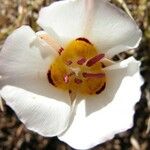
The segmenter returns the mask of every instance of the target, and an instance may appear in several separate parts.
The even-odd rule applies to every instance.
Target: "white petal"
[[[22,26],[22,27],[16,30],[9,36],[5,42],[1,52],[0,53],[0,88],[4,86],[10,84],[8,85],[18,86],[27,90],[43,95],[48,96],[49,90],[51,90],[51,88],[49,88],[50,84],[48,82],[47,76],[47,72],[50,66],[50,62],[52,61],[52,58],[48,58],[45,60],[42,59],[40,53],[39,49],[33,46],[31,47],[30,45],[36,37],[35,33],[33,31],[30,27],[26,26]]]
[[[51,28],[62,38],[67,40],[74,39],[81,36],[82,33],[84,29],[83,23],[85,15],[84,12],[84,1],[82,0],[66,0],[64,1],[54,2],[49,6],[41,9],[37,23],[46,31],[49,33],[49,28],[51,31]]]
[[[58,101],[52,98],[48,98],[31,93],[20,88],[18,88],[11,86],[5,86],[0,92],[0,93],[2,97],[6,102],[6,104],[10,106],[16,113],[20,120],[25,124],[27,128],[36,132],[44,136],[55,136],[59,134],[65,130],[67,128],[70,115],[70,105],[64,102]]]
[[[108,2],[103,0],[99,1],[100,0],[91,0],[87,1],[83,0],[68,0],[64,1],[56,2],[49,6],[44,8],[40,12],[39,18],[37,23],[48,32],[52,28],[66,43],[69,40],[78,38],[83,36],[88,39],[102,52],[107,52],[106,56],[110,57],[120,52],[133,48],[137,47],[141,39],[141,32],[136,24],[133,19],[132,19],[126,14],[121,10]],[[88,9],[88,1],[90,5],[93,5],[93,8]],[[87,29],[89,31],[84,31]]]
[[[30,45],[36,37],[35,33],[33,31],[30,27],[26,26],[22,26],[13,32],[6,40],[0,53],[0,65],[1,71],[0,69],[0,74],[3,78],[3,75],[7,76],[9,72],[12,77],[16,72],[18,74],[24,72],[24,71],[29,72],[31,72],[31,69],[34,70],[37,68],[37,62],[42,63],[42,60],[40,54],[39,49],[30,46]]]
[[[49,56],[54,55],[54,57],[58,56],[59,55],[59,51],[62,47],[59,39],[55,33],[53,33],[50,35],[43,31],[39,31],[35,34],[37,35],[37,39],[32,43],[34,44],[38,47],[40,48],[41,54],[44,59],[48,57]]]
[[[41,57],[39,49],[33,46],[31,48],[30,45],[35,38],[36,38],[36,34],[33,32],[31,28],[27,26],[23,26],[12,33],[7,39],[0,53],[0,88],[1,88],[6,85],[10,85],[19,87],[34,93],[56,99],[57,100],[61,100],[65,102],[70,103],[68,94],[56,88],[50,84],[47,77],[47,73],[49,69],[51,61],[53,61],[53,58],[49,57],[48,58],[43,60]]]
[[[70,116],[70,102],[68,94],[58,89],[53,86],[48,82],[47,73],[50,66],[51,61],[54,59],[49,57],[43,60],[40,54],[40,50],[35,45],[34,47],[33,42],[37,37],[31,28],[27,26],[23,26],[12,33],[7,39],[0,53],[0,89],[4,87],[1,92],[1,96],[5,99],[7,104],[14,109],[19,117],[22,121],[28,128],[41,134],[45,136],[52,136],[57,135],[64,131],[68,124],[68,120]],[[25,89],[25,90],[9,86],[4,85],[10,85],[19,87]],[[47,98],[43,97],[43,96],[47,96]],[[61,111],[62,114],[60,114],[60,109]],[[37,96],[39,95],[44,95],[42,96]],[[26,90],[31,92],[24,91]],[[35,99],[32,98],[35,97]],[[57,119],[60,118],[60,120]],[[33,120],[33,122],[30,121]]]
[[[130,60],[126,60],[126,67],[121,68],[122,65],[118,65],[118,69],[114,70],[108,70],[107,75],[107,79],[108,79],[107,83],[106,88],[102,93],[96,96],[84,98],[79,102],[74,120],[69,129],[63,134],[58,138],[63,141],[64,141],[70,145],[74,148],[79,149],[87,149],[93,147],[110,139],[116,134],[120,132],[124,131],[129,128],[133,125],[133,121],[134,109],[135,104],[139,99],[141,94],[140,87],[143,82],[139,73],[139,63],[132,59],[128,59]]]
[[[138,27],[133,19],[131,18],[124,12],[120,9],[108,2],[98,1],[100,0],[95,0],[95,6],[93,10],[94,12],[93,24],[91,32],[91,34],[89,34],[89,38],[99,49],[105,52],[107,52],[106,55],[110,57],[113,56],[113,55],[132,48],[136,48],[138,45],[141,39],[141,31]]]

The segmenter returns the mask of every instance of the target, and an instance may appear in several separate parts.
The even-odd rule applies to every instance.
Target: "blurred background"
[[[141,69],[141,73],[145,81],[144,85],[141,87],[142,93],[141,100],[137,103],[135,107],[134,123],[134,127],[123,133],[117,134],[114,139],[97,146],[91,150],[150,150],[150,113],[150,92],[149,94],[150,86],[150,0],[124,0],[133,17],[143,32],[143,38],[141,43],[138,49],[134,50],[130,50],[129,52],[119,54],[114,57],[114,60],[122,60],[132,55],[137,59],[142,62]],[[57,137],[51,138],[45,138],[34,133],[26,129],[23,124],[19,121],[11,109],[4,105],[4,112],[0,112],[0,150],[74,150],[66,144],[58,140]],[[56,0],[0,0],[0,50],[4,41],[9,34],[18,27],[24,24],[28,24],[36,31],[40,30],[40,27],[36,23],[36,22],[40,8],[46,6],[55,1]],[[111,2],[123,9],[124,3],[122,3],[122,0],[112,0]]]

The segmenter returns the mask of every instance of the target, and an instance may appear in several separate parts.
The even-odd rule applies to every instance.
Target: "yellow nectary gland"
[[[98,54],[94,46],[87,40],[83,38],[80,38],[75,40],[70,43],[69,44],[54,61],[52,64],[48,73],[48,78],[50,83],[55,86],[64,90],[73,91],[77,91],[81,93],[82,94],[98,94],[104,90],[106,85],[106,78],[105,74],[102,70],[103,64],[99,61],[105,56],[102,54]]]

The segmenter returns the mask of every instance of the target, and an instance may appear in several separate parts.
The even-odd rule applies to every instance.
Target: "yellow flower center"
[[[79,38],[69,43],[65,49],[61,49],[59,52],[60,54],[54,61],[51,65],[47,75],[48,75],[49,82],[53,85],[64,90],[68,90],[69,92],[74,91],[80,92],[82,94],[98,94],[102,92],[105,88],[106,84],[106,76],[103,70],[102,71],[103,65],[104,64],[100,61],[104,58],[104,54],[99,54],[94,46],[86,39],[82,38]]]

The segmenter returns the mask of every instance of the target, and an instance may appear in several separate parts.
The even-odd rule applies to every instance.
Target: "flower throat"
[[[79,38],[69,43],[67,47],[64,49],[60,48],[59,55],[54,61],[51,65],[47,75],[48,77],[49,82],[54,86],[64,90],[68,90],[69,92],[74,91],[76,91],[82,94],[89,94],[87,95],[97,94],[101,93],[105,88],[106,84],[106,76],[103,70],[102,71],[103,65],[104,64],[100,61],[104,58],[104,54],[98,54],[95,48],[87,39],[83,38]]]

